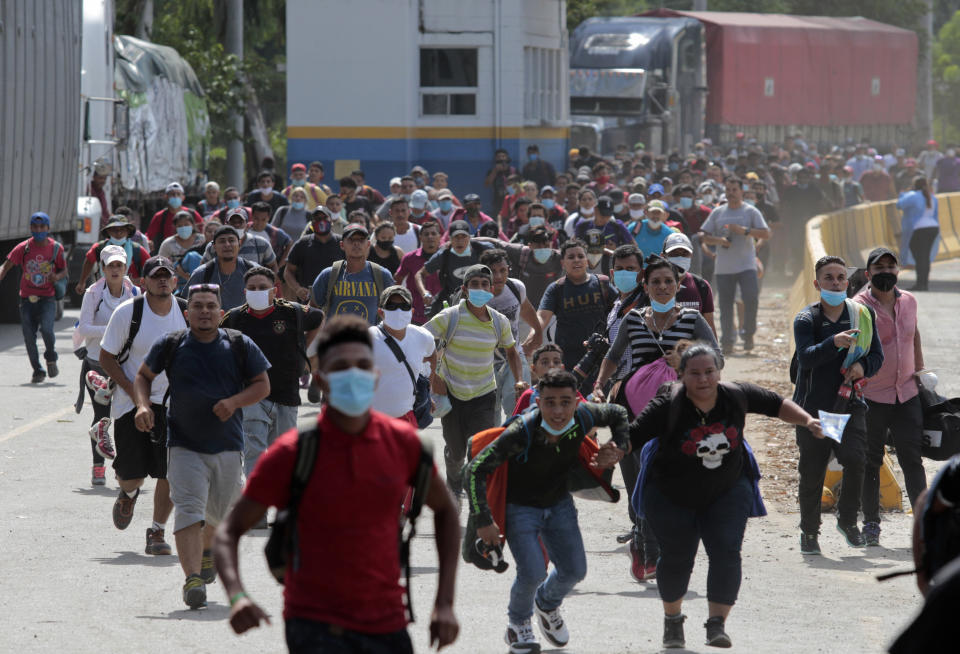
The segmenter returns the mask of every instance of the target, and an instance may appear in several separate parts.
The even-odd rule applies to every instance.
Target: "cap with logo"
[[[357,223],[352,223],[343,228],[342,237],[345,241],[355,234],[360,234],[365,237],[369,237],[369,233],[367,229],[363,224]]]
[[[652,195],[656,193],[664,194],[664,187],[660,184],[655,183],[650,185],[647,190],[647,195]]]
[[[464,204],[468,204],[474,202],[480,202],[480,196],[474,193],[464,195]]]
[[[167,270],[171,275],[175,274],[175,268],[173,262],[168,258],[161,256],[155,256],[148,259],[143,265],[143,277],[153,277],[159,270]]]
[[[598,199],[596,207],[597,212],[604,216],[608,216],[614,214],[614,201],[608,196],[603,196]]]
[[[665,213],[667,212],[667,207],[665,203],[659,200],[653,200],[647,203],[647,212],[654,211],[661,211]]]
[[[672,250],[681,249],[693,253],[693,247],[689,238],[684,234],[680,232],[674,232],[667,236],[664,242],[663,251],[665,254],[669,254]]]
[[[183,187],[177,182],[169,183],[165,189],[165,193],[168,194],[175,192],[184,193]]]
[[[455,220],[450,223],[449,232],[450,238],[458,234],[465,234],[470,235],[470,226],[468,222],[463,220]]]

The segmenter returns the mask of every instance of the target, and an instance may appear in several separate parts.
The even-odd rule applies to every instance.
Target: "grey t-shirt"
[[[725,229],[725,225],[735,224],[754,229],[767,229],[768,227],[760,211],[753,207],[745,204],[737,209],[732,209],[725,205],[719,206],[712,211],[700,229],[705,233],[716,237],[726,236],[732,244],[728,248],[716,246],[717,255],[714,274],[734,274],[748,270],[756,270],[756,256],[754,237],[731,233]]]
[[[499,295],[494,296],[487,305],[509,318],[513,335],[518,351],[523,355],[520,345],[519,322],[520,317],[519,313],[521,305],[526,296],[526,291],[524,283],[517,279],[510,278]],[[496,355],[499,360],[505,356],[499,348]],[[510,285],[518,293],[516,294],[511,290]]]

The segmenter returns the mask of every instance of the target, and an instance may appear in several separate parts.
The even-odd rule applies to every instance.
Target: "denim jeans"
[[[297,422],[298,406],[282,405],[270,400],[265,399],[253,405],[243,409],[244,455],[244,476],[249,477],[259,457],[274,441],[278,436],[296,427]]]
[[[38,328],[45,346],[44,359],[48,362],[56,361],[58,356],[55,350],[55,340],[54,327],[56,311],[56,300],[52,297],[39,299],[36,303],[32,303],[26,298],[20,298],[20,312],[23,336],[29,360],[34,371],[45,371],[40,362],[36,339]]]
[[[332,625],[302,618],[290,618],[285,620],[285,631],[287,646],[290,654],[413,654],[413,647],[406,630],[381,634],[368,634],[348,630]]]
[[[495,363],[495,375],[497,387],[496,394],[496,404],[498,417],[502,410],[502,417],[496,422],[501,423],[512,415],[516,405],[516,396],[514,392],[514,386],[516,382],[509,364],[506,360]],[[529,367],[523,364],[525,359],[521,358],[522,380],[531,383],[531,372]]]
[[[573,499],[569,495],[554,506],[544,509],[508,503],[506,509],[506,539],[515,561],[516,577],[511,589],[508,616],[511,623],[518,624],[533,616],[534,600],[540,608],[548,611],[558,608],[567,594],[585,577],[587,569],[585,552]],[[554,567],[548,575],[541,545],[541,540]]]
[[[744,306],[743,334],[748,337],[755,335],[759,290],[757,272],[754,268],[733,274],[716,274],[716,285],[719,298],[719,304],[721,323],[721,346],[731,346],[737,341],[737,333],[735,327],[735,311],[734,307],[737,285],[739,285]]]
[[[888,430],[892,436],[898,460],[903,473],[906,487],[911,506],[915,506],[918,497],[927,486],[926,476],[921,457],[921,445],[923,426],[922,409],[918,395],[903,403],[885,404],[867,400],[866,429],[866,458],[862,494],[863,522],[880,522],[879,503],[879,471],[882,466]]]
[[[703,509],[697,510],[677,505],[651,481],[644,488],[644,512],[661,546],[657,569],[657,584],[661,599],[665,602],[672,602],[682,599],[687,591],[699,544],[702,539],[708,558],[707,601],[733,606],[737,598],[742,576],[741,561],[741,545],[752,502],[753,493],[750,481],[742,476],[734,486]]]
[[[445,443],[444,453],[445,459],[447,483],[452,492],[458,495],[462,493],[462,474],[467,452],[467,440],[475,434],[495,426],[497,410],[495,402],[495,390],[481,396],[464,401],[457,398],[451,394],[448,395],[452,408],[441,420],[443,436]]]
[[[659,555],[659,546],[648,520],[638,519],[633,509],[632,502],[627,501],[627,506],[629,518],[639,536],[645,561],[656,561]],[[635,451],[627,455],[619,462],[620,470],[624,480],[628,497],[632,497],[640,470],[640,451]]]

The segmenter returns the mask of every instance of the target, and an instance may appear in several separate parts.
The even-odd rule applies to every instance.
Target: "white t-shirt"
[[[403,234],[396,233],[394,240],[394,244],[402,249],[405,254],[411,252],[419,247],[418,234],[420,227],[414,223],[409,223],[409,229]]]
[[[126,376],[132,381],[153,344],[165,334],[186,329],[187,325],[177,302],[173,298],[171,310],[164,316],[159,316],[152,311],[148,301],[144,299],[143,315],[139,329],[130,349],[128,357],[121,367]],[[100,345],[103,350],[115,355],[119,353],[127,339],[133,312],[133,299],[124,302],[113,311]],[[115,420],[135,408],[133,401],[119,385],[112,396],[111,415]],[[161,404],[168,385],[166,374],[162,373],[153,380],[151,391],[151,402]]]
[[[383,332],[377,327],[370,327],[370,334],[372,339],[375,364],[380,372],[380,376],[375,393],[372,408],[393,417],[401,417],[414,408],[415,388],[405,365],[399,361],[386,342]],[[415,377],[429,366],[422,361],[435,351],[434,337],[425,329],[415,325],[409,325],[402,340],[397,341]]]

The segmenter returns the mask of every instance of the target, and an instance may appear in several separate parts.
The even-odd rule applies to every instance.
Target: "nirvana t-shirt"
[[[356,315],[372,325],[376,324],[380,293],[386,288],[394,284],[393,278],[389,271],[381,268],[382,284],[378,284],[372,268],[375,264],[367,262],[363,269],[355,273],[348,272],[346,263],[342,266],[338,279],[331,280],[332,267],[324,270],[317,278],[313,285],[313,295],[314,303],[320,306],[325,306],[328,284],[334,284],[332,293],[330,297],[329,312],[330,317],[343,314]]]
[[[706,507],[735,485],[747,468],[743,436],[745,417],[735,400],[721,385],[715,406],[705,414],[697,409],[682,391],[679,400],[682,404],[673,430],[668,433],[670,398],[669,393],[661,393],[653,399],[630,426],[631,441],[634,451],[639,451],[647,441],[660,437],[659,448],[653,459],[648,483],[653,483],[672,501],[681,506],[698,510]],[[746,397],[748,412],[774,417],[779,414],[783,399],[775,393],[746,382],[735,382]]]
[[[553,312],[557,320],[556,343],[563,351],[563,361],[566,369],[571,371],[586,351],[583,344],[598,326],[602,328],[609,310],[608,301],[612,303],[615,294],[608,287],[603,291],[608,282],[595,275],[589,275],[586,281],[580,284],[575,284],[565,277],[550,285],[542,298],[539,309]]]

